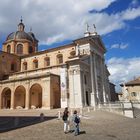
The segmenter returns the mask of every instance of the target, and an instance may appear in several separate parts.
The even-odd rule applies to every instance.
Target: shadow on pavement
[[[80,136],[82,134],[86,134],[86,131],[80,131],[79,134]],[[74,130],[70,130],[70,133],[74,133]]]
[[[86,131],[81,131],[80,130],[79,135],[84,134],[86,134]]]
[[[57,118],[58,117],[53,116],[55,117],[51,116],[45,116],[42,114],[39,116],[4,116],[0,117],[0,133],[5,132],[19,128],[25,127],[31,125],[39,123],[50,120]]]

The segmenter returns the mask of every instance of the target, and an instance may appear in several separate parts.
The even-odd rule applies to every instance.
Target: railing
[[[112,112],[123,115],[124,114],[124,110],[123,103],[119,102],[110,102],[108,103],[103,103],[99,104],[96,108],[98,110],[103,110],[107,111]]]
[[[121,102],[116,102],[104,103],[100,104],[95,108],[98,110],[102,110],[111,112],[127,116],[127,117],[136,118],[140,118],[140,102],[132,101],[125,101]]]
[[[136,101],[133,101],[132,103],[134,112],[134,116],[137,118],[140,118],[140,102]]]

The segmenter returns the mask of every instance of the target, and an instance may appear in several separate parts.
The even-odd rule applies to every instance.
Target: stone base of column
[[[41,107],[42,111],[44,109],[45,110],[49,110],[54,108],[52,107]]]
[[[92,93],[91,94],[91,106],[94,107],[94,111],[96,107],[95,95]]]
[[[29,110],[28,106],[27,108],[26,106],[25,110]]]
[[[68,98],[67,100],[66,98],[64,102],[62,98],[61,101],[61,108],[69,107],[68,106]]]

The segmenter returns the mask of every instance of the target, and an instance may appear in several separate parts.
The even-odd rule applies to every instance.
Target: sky
[[[65,44],[69,43],[73,40],[84,37],[84,33],[86,29],[86,23],[88,23],[90,27],[89,29],[92,33],[93,29],[93,24],[97,25],[96,26],[96,30],[101,37],[107,50],[105,56],[106,64],[110,73],[110,81],[116,85],[117,92],[121,91],[120,90],[119,84],[127,81],[132,80],[140,75],[140,0],[64,0],[2,0],[0,2],[0,49],[8,34],[17,30],[17,26],[22,16],[23,22],[25,25],[25,31],[29,32],[31,28],[39,42],[39,50],[43,50]]]

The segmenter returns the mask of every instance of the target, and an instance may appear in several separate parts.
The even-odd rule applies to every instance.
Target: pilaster
[[[30,96],[30,81],[27,81],[26,84],[26,91],[25,104],[25,109],[29,109],[29,102],[30,98],[29,100]]]
[[[90,65],[91,79],[91,90],[92,88],[91,97],[91,106],[95,107],[96,106],[96,102],[95,93],[96,92],[95,87],[95,75],[94,64],[95,66],[94,61],[96,61],[92,59],[95,59],[92,57],[94,57],[91,51],[90,56]]]
[[[12,85],[11,96],[11,104],[10,109],[14,109],[14,96],[15,88],[15,84]]]

